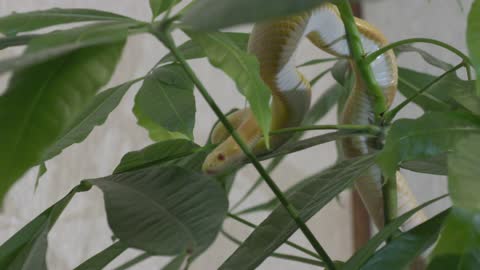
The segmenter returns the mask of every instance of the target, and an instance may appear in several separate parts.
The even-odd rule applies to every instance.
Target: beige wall
[[[7,196],[4,209],[0,216],[0,243],[5,240],[43,210],[60,198],[82,179],[101,176],[109,174],[125,152],[140,148],[150,143],[145,131],[137,127],[130,110],[137,87],[133,88],[104,125],[96,129],[84,143],[70,147],[55,159],[47,163],[48,171],[41,181],[37,192],[33,190],[36,169],[31,170],[18,182]],[[464,33],[466,11],[461,11],[454,0],[385,0],[381,1],[366,1],[366,18],[381,28],[392,41],[410,37],[425,36],[448,42],[465,51]],[[55,270],[71,269],[111,243],[110,238],[111,234],[106,222],[101,192],[95,190],[75,197],[49,236],[48,265]],[[351,254],[349,199],[348,194],[343,194],[338,202],[334,201],[311,220],[309,225],[330,254],[336,259],[346,259]],[[140,19],[149,19],[148,0],[115,0],[0,0],[0,16],[11,12],[54,7],[81,7],[101,9],[121,13]],[[143,75],[167,51],[150,36],[137,36],[130,39],[119,67],[110,86]],[[273,177],[280,186],[287,187],[302,177],[317,171],[331,164],[335,159],[334,146],[329,144],[316,147],[289,157],[282,168],[273,173]],[[193,61],[200,76],[214,96],[220,102],[222,109],[227,110],[234,106],[242,107],[244,102],[236,93],[233,84],[220,72],[206,65],[205,60]],[[236,247],[220,236],[214,246],[193,265],[192,269],[216,269]],[[407,173],[416,194],[423,200],[446,191],[444,179]],[[204,142],[209,129],[216,118],[199,96],[197,96],[198,107],[195,134],[197,142]],[[234,186],[230,199],[233,203],[247,190],[258,176],[252,168],[242,170]],[[269,258],[259,269],[311,269],[315,268]],[[406,56],[399,61],[401,65],[414,67],[419,70],[438,71],[428,67],[415,56]],[[300,62],[305,59],[325,56],[306,43],[301,46],[298,58]],[[251,230],[228,220],[225,225],[227,230],[239,237],[246,237]],[[271,192],[263,185],[245,205],[246,206],[271,198]],[[165,262],[166,258],[155,258],[138,265],[135,269],[157,269]],[[112,263],[108,270],[136,255],[138,251],[128,251]],[[333,81],[330,77],[315,86],[314,95],[318,96]],[[430,51],[448,61],[456,61],[455,57],[446,52],[428,47]],[[326,68],[322,66],[307,70],[306,75],[310,78]],[[267,215],[263,213],[247,217],[257,224]],[[403,116],[409,117],[418,115],[419,110],[409,109]],[[17,49],[0,52],[2,58],[17,53]],[[296,233],[293,240],[308,245],[301,234]],[[336,121],[334,114],[330,114],[322,123],[332,123]],[[471,0],[462,1],[466,8],[470,7]],[[0,84],[5,85],[6,77],[1,77]],[[446,203],[429,210],[436,211]],[[248,27],[238,29],[246,31]],[[282,247],[282,251],[289,250]]]

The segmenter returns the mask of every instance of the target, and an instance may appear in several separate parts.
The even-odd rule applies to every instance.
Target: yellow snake
[[[305,13],[255,25],[250,37],[248,50],[259,59],[261,76],[272,92],[272,130],[299,126],[310,105],[311,85],[297,69],[295,63],[295,52],[301,40],[306,36],[317,47],[335,56],[350,59],[350,52],[345,36],[345,29],[338,10],[334,4],[325,3],[311,11]],[[222,124],[217,124],[210,138],[213,143],[221,143],[206,159],[203,165],[204,173],[216,174],[240,164],[246,157]],[[355,76],[355,83],[340,120],[341,124],[353,124],[364,125],[371,124],[374,118],[372,102],[367,93],[364,81],[358,73],[354,61],[349,61]],[[383,227],[383,205],[381,175],[379,168],[374,166],[362,177],[356,181],[355,185],[378,229]],[[398,75],[395,54],[390,50],[371,63],[371,67],[378,85],[382,88],[388,104],[392,104],[397,88]],[[239,134],[257,155],[266,151],[259,128],[252,113],[248,108],[231,114],[228,118]],[[356,18],[356,23],[360,33],[365,53],[371,53],[386,45],[387,41],[379,30],[363,20]],[[342,140],[343,157],[348,159],[373,152],[371,144],[365,136],[348,137]],[[404,179],[398,173],[398,212],[402,213],[416,206],[416,201]],[[289,135],[271,135],[271,145],[274,149],[289,140]],[[425,221],[424,213],[418,213],[403,227],[411,227]]]

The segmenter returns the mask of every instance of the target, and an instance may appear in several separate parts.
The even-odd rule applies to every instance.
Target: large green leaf
[[[374,270],[378,269],[399,270],[407,269],[408,265],[418,256],[422,254],[427,249],[434,244],[439,234],[446,216],[447,216],[449,212],[445,211],[422,224],[402,234],[395,238],[389,243],[374,254],[360,269],[363,270]]]
[[[146,147],[138,151],[129,152],[124,156],[119,164],[114,171],[114,173],[120,173],[143,168],[154,165],[157,165],[191,155],[196,152],[201,150],[201,148],[190,140],[180,139],[175,139],[173,140],[169,140],[156,143]]]
[[[47,235],[65,208],[77,192],[81,192],[90,189],[89,185],[81,184],[72,190],[72,191],[59,201],[35,218],[9,239],[0,247],[0,268],[7,270],[27,270],[31,269],[42,270],[47,270],[46,261],[46,253],[48,244]]]
[[[198,253],[203,251],[214,241],[224,219],[228,208],[228,202],[225,193],[219,184],[207,176],[174,166],[169,167],[156,166],[115,175],[87,181],[103,189],[107,216],[109,225],[118,238],[129,246],[144,250],[152,254],[165,255],[175,255],[186,251]]]
[[[338,194],[352,184],[354,180],[366,172],[374,163],[374,156],[366,156],[355,159],[344,161],[328,169],[314,177],[301,188],[289,196],[288,199],[297,210],[302,220],[306,221],[321,209]],[[254,269],[259,265],[297,230],[297,225],[291,218],[283,206],[279,206],[271,213],[228,259],[219,269],[230,269]]]
[[[432,259],[427,270],[448,269],[471,270],[480,269],[480,213],[477,211],[471,211],[458,208],[454,208],[445,221],[445,226],[442,231],[439,241],[432,254]]]
[[[206,57],[205,53],[201,46],[192,40],[189,40],[177,47],[177,49],[182,53],[186,60],[194,59]],[[232,42],[236,44],[237,47],[244,51],[247,51],[247,47],[249,38],[249,33],[223,32],[223,34],[227,36]],[[175,62],[176,60],[175,56],[170,52],[161,59],[159,63]]]
[[[299,0],[295,1],[287,0],[244,0],[240,1],[234,0],[196,0],[193,4],[187,11],[183,19],[183,23],[194,29],[213,30],[235,25],[239,24],[262,21],[273,18],[285,16],[309,10],[327,1],[323,0]]]
[[[354,270],[358,269],[362,265],[374,254],[377,249],[387,238],[391,237],[394,233],[398,231],[398,228],[414,215],[416,213],[425,207],[437,201],[446,197],[447,196],[443,196],[431,200],[413,209],[397,218],[393,220],[386,226],[381,230],[372,238],[359,250],[348,260],[342,268],[342,270]]]
[[[480,189],[480,180],[479,182],[480,170],[479,164],[480,158],[480,134],[473,134],[459,140],[455,146],[452,153],[449,154],[448,159],[448,169],[449,191],[454,205],[459,207],[480,210],[480,196],[478,196],[478,192]]]
[[[79,265],[73,270],[100,270],[104,269],[107,265],[121,254],[128,248],[126,245],[119,241],[118,241],[108,247],[87,260]]]
[[[193,89],[194,87],[192,82],[181,66],[177,64],[170,64],[156,69],[149,75],[145,79],[142,86],[135,98],[135,106],[134,111],[141,112],[141,115],[160,127],[172,132],[179,132],[184,134],[191,138],[193,137],[193,130],[195,122],[195,114],[196,110]]]
[[[105,122],[109,115],[118,105],[125,94],[135,81],[130,81],[106,90],[95,96],[93,100],[87,104],[84,110],[76,116],[72,122],[46,151],[41,161],[46,161],[52,158],[58,154],[64,149],[73,144],[81,142],[86,138],[95,127],[101,125]]]
[[[467,35],[467,41],[470,53],[471,58],[474,64],[477,76],[477,94],[480,94],[480,0],[475,0],[472,5],[468,18]]]
[[[153,19],[155,18],[162,13],[167,10],[170,6],[175,4],[181,1],[182,0],[149,0],[150,6],[151,12],[152,10],[152,15]]]
[[[182,133],[178,132],[171,132],[156,123],[148,117],[141,110],[139,106],[135,106],[132,110],[134,114],[137,119],[137,124],[142,127],[146,129],[151,140],[158,142],[176,139],[191,139],[186,135]]]
[[[448,112],[429,112],[417,119],[402,119],[394,122],[387,136],[385,147],[378,156],[377,162],[382,168],[387,177],[393,177],[400,164],[405,161],[418,160],[427,159],[447,152],[452,149],[456,142],[469,134],[476,133],[480,133],[480,128],[477,121],[467,114]]]
[[[193,41],[201,46],[204,50],[211,64],[216,67],[221,69],[234,80],[239,90],[244,94],[248,101],[259,126],[263,133],[267,146],[268,142],[271,120],[271,112],[269,104],[271,94],[270,90],[260,76],[260,68],[256,57],[248,54],[237,47],[235,43],[230,40],[228,36],[220,32],[197,33],[193,32],[187,32]]]
[[[24,172],[41,161],[47,150],[63,133],[89,103],[99,89],[108,82],[120,57],[124,45],[124,41],[80,49],[63,56],[44,63],[27,68],[13,74],[6,92],[0,98],[0,122],[2,132],[0,132],[0,183],[0,202],[8,189]]]
[[[471,113],[480,118],[480,96],[476,95],[475,88],[475,81],[470,81],[466,87],[452,89],[450,95],[458,104]]]
[[[90,25],[62,31],[56,31],[33,39],[30,43],[26,51],[23,55],[0,61],[0,74],[12,70],[16,70],[38,64],[60,56],[65,55],[79,49],[84,48],[101,45],[111,44],[115,42],[123,42],[127,34],[129,24],[125,23],[104,23],[100,24]]]
[[[91,21],[105,21],[128,22],[134,22],[133,19],[120,15],[104,11],[87,9],[63,9],[56,8],[52,9],[22,13],[14,13],[8,16],[2,17],[0,19],[0,32],[6,35],[15,35],[16,33],[36,30],[47,27],[61,24]]]

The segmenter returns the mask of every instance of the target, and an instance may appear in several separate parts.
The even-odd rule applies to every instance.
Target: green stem
[[[401,110],[416,98],[428,90],[435,84],[450,74],[456,71],[467,64],[463,63],[465,62],[460,63],[460,64],[445,72],[441,75],[430,82],[430,83],[410,97],[405,100],[400,104],[395,107],[386,113],[385,112],[384,120],[386,124],[390,123]]]
[[[384,184],[382,188],[383,197],[384,211],[384,226],[386,226],[393,220],[397,217],[397,206],[398,202],[397,195],[397,182],[395,177],[393,178],[388,178],[386,182]],[[391,238],[390,237],[387,239],[387,243],[390,242]]]
[[[323,262],[302,257],[287,254],[279,253],[273,253],[269,256],[273,257],[288,260],[304,263],[318,266],[325,267],[325,265]],[[221,232],[225,237],[234,243],[238,245],[242,245],[242,241],[241,241],[222,229]]]
[[[314,65],[325,63],[333,61],[336,61],[342,58],[334,57],[332,58],[330,58],[316,59],[305,62],[297,66],[297,68],[309,66]]]
[[[285,244],[306,254],[316,258],[319,259],[321,259],[317,254],[292,242],[290,241],[286,241]],[[258,226],[234,214],[230,213],[228,213],[227,216],[237,221],[238,222],[243,224],[251,228],[256,229],[257,227]]]
[[[297,211],[286,198],[280,189],[266,171],[250,149],[246,144],[227,119],[211,96],[209,94],[207,90],[197,77],[183,56],[178,50],[169,32],[162,32],[155,31],[153,32],[161,42],[162,40],[166,46],[171,51],[195,85],[207,103],[234,139],[246,156],[257,170],[285,208],[290,216],[296,223],[300,229],[314,248],[326,263],[328,269],[335,269],[333,262],[313,234],[300,217]]]
[[[147,253],[143,253],[139,255],[121,265],[115,268],[115,270],[124,270],[128,269],[134,265],[135,265],[153,256]]]
[[[358,30],[350,4],[348,0],[339,0],[336,4],[341,14],[341,17],[345,27],[347,39],[351,55],[356,67],[366,86],[369,92],[369,95],[373,98],[374,104],[374,110],[377,122],[379,122],[383,113],[387,111],[386,99],[374,76],[374,74],[368,62],[364,56],[364,50],[359,30]]]
[[[270,132],[271,135],[280,134],[302,132],[306,131],[317,130],[341,130],[345,131],[358,132],[367,133],[373,135],[379,135],[382,131],[380,127],[373,125],[313,125],[311,126],[303,126],[288,128],[280,129]]]

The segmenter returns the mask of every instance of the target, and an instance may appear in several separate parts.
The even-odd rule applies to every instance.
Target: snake
[[[339,120],[340,124],[368,125],[374,123],[373,99],[369,96],[366,84],[351,56],[346,36],[346,31],[338,9],[335,5],[327,2],[311,10],[295,15],[255,24],[251,33],[248,44],[248,52],[259,60],[261,77],[272,92],[271,106],[272,116],[271,130],[275,130],[299,126],[310,106],[311,96],[311,87],[308,80],[297,68],[295,62],[297,49],[302,39],[307,38],[318,48],[334,56],[348,60],[355,81]],[[238,166],[247,158],[234,139],[222,124],[218,122],[211,134],[211,142],[219,144],[205,159],[202,169],[206,174],[218,174]],[[227,118],[253,153],[258,155],[277,148],[287,142],[291,135],[286,134],[270,136],[270,150],[265,146],[265,142],[262,138],[262,132],[251,110],[246,108],[230,114]],[[362,176],[354,181],[354,185],[374,222],[379,229],[384,226],[384,219],[381,169],[375,164]],[[397,90],[398,70],[395,54],[390,50],[379,56],[370,64],[375,80],[383,92],[389,107],[392,103]],[[387,40],[380,30],[362,19],[354,18],[366,54],[374,52],[388,44]],[[341,139],[341,155],[345,160],[372,153],[377,151],[368,137],[360,135]],[[398,213],[403,213],[417,206],[416,200],[402,175],[397,172]],[[426,221],[425,215],[420,210],[403,226],[409,228]]]

